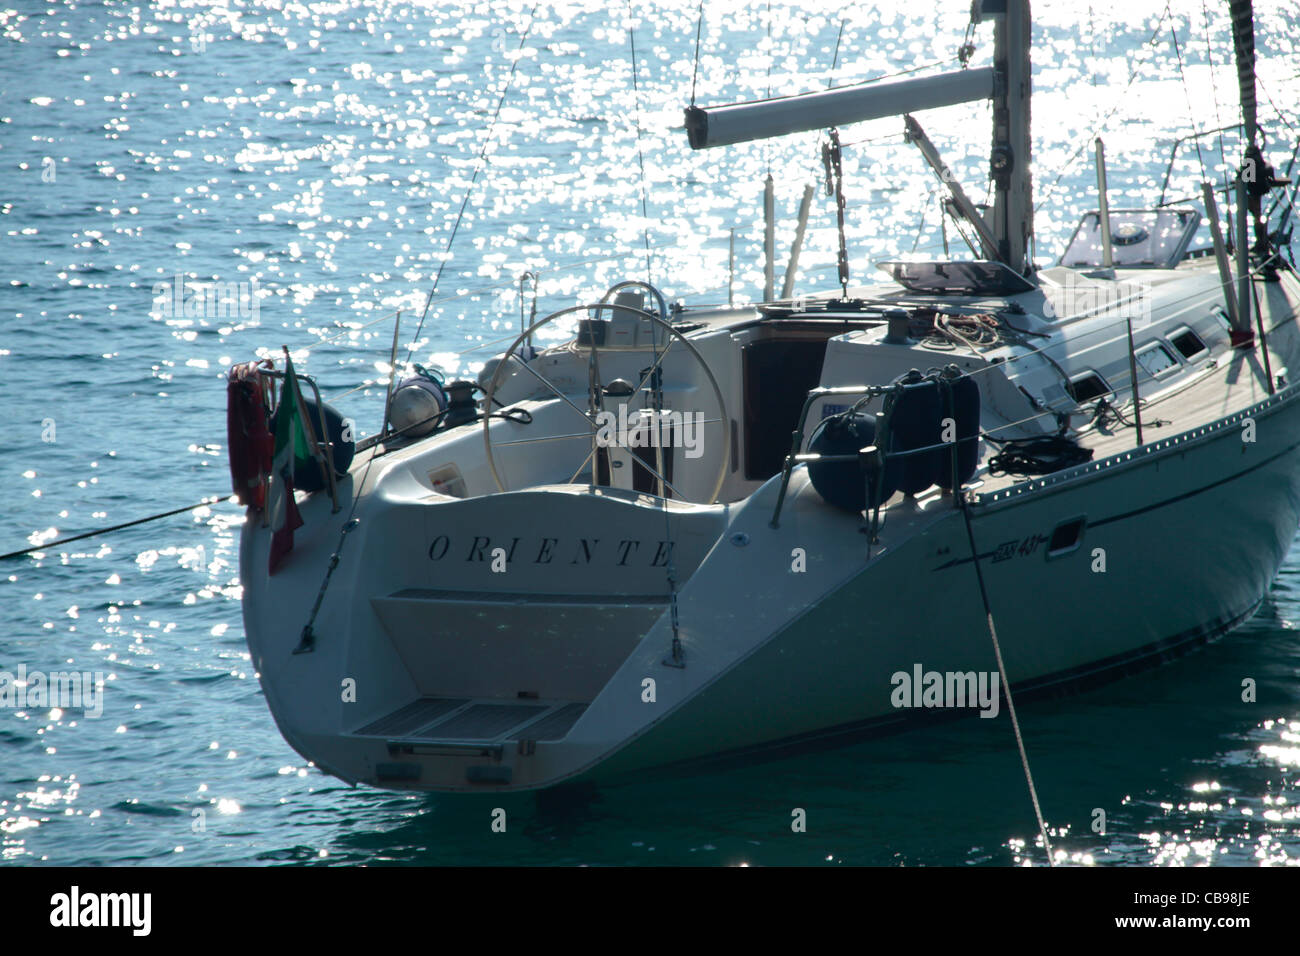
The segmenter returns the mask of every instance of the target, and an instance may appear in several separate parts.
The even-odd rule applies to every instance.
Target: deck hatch
[[[1184,358],[1189,361],[1208,350],[1206,346],[1193,330],[1185,328],[1169,335],[1169,340]]]
[[[1071,378],[1069,384],[1065,386],[1066,391],[1075,402],[1081,405],[1096,398],[1110,394],[1111,389],[1107,382],[1096,371],[1090,370],[1085,373]]]
[[[1136,362],[1154,378],[1158,378],[1178,368],[1179,363],[1165,346],[1158,342],[1137,350]]]

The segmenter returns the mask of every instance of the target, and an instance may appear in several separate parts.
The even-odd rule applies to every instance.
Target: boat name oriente
[[[981,718],[994,718],[999,713],[999,673],[984,671],[951,672],[923,671],[923,664],[913,664],[913,672],[897,671],[890,677],[894,688],[889,699],[895,708],[936,708],[941,707],[952,708],[979,707]]]
[[[439,535],[433,539],[428,550],[429,560],[440,561],[449,556],[467,562],[490,562],[498,559],[497,550],[505,551],[504,561],[508,564],[514,561],[517,551],[520,561],[538,565],[559,564],[582,565],[597,563],[616,566],[667,567],[672,551],[672,543],[666,540],[646,542],[639,539],[622,538],[618,540],[594,538],[582,538],[572,541],[554,537],[532,538],[521,550],[522,537],[514,536],[507,542],[503,537],[495,544],[490,536],[475,535],[467,547],[463,541],[453,549],[453,539],[447,535]]]

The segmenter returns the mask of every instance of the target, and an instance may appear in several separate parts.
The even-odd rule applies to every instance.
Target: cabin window
[[[1206,351],[1207,347],[1199,337],[1191,329],[1183,329],[1169,336],[1169,341],[1187,361]]]
[[[1066,387],[1066,391],[1077,404],[1082,404],[1110,393],[1111,389],[1104,379],[1096,372],[1090,371],[1071,379]]]
[[[1164,345],[1156,343],[1137,351],[1136,361],[1150,375],[1157,378],[1177,368],[1179,363]]]
[[[1183,259],[1200,223],[1200,215],[1195,210],[1162,208],[1157,210],[1109,210],[1112,263],[1117,267],[1141,268],[1145,267],[1172,268]],[[1103,265],[1106,259],[1102,241],[1099,212],[1093,211],[1084,215],[1060,261],[1060,265],[1070,267],[1097,267]]]
[[[1046,555],[1048,559],[1059,557],[1074,551],[1080,546],[1086,524],[1086,516],[1079,516],[1060,523],[1054,528],[1049,539]]]

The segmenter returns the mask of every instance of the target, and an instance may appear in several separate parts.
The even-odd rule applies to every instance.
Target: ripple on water
[[[6,264],[0,287],[0,390],[11,425],[0,451],[0,546],[6,551],[226,493],[223,370],[285,344],[333,397],[366,381],[373,387],[342,400],[364,435],[378,425],[394,310],[409,337],[430,289],[532,5],[450,2],[229,3],[232,14],[184,0],[168,7],[63,5],[0,13],[9,88],[0,109],[5,164],[18,178],[0,210]],[[325,777],[289,750],[270,719],[241,636],[237,509],[225,504],[9,562],[0,575],[0,667],[103,672],[104,713],[0,707],[0,860],[62,864],[377,863],[1043,864],[1006,727],[945,727],[781,761],[611,789],[571,805],[507,798],[511,839],[498,839],[486,825],[497,802],[353,790]],[[455,375],[473,375],[519,324],[518,274],[537,270],[540,311],[573,304],[648,269],[670,298],[725,301],[731,231],[735,229],[737,297],[753,297],[762,284],[761,181],[772,170],[784,243],[805,183],[821,177],[816,135],[693,154],[679,132],[694,70],[695,0],[674,0],[635,10],[638,80],[634,90],[625,19],[597,0],[538,6],[463,226],[413,353]],[[1279,864],[1300,858],[1295,815],[1300,721],[1297,555],[1292,553],[1261,615],[1238,634],[1187,660],[1069,702],[1027,706],[1023,717],[1054,846],[1070,864]],[[1162,22],[1164,0],[1135,0],[1082,21],[1069,4],[1036,7],[1035,139],[1039,251],[1059,249],[1093,190],[1086,159],[1096,117],[1106,117],[1114,204],[1149,204],[1188,102]],[[722,102],[823,87],[951,59],[966,27],[966,6],[836,2],[752,4],[707,3],[696,86],[702,102]],[[938,192],[890,119],[845,131],[853,277],[888,255],[942,251]],[[1292,8],[1258,11],[1265,112],[1299,101]],[[1234,105],[1226,13],[1210,9],[1217,86],[1211,90],[1201,34],[1185,45],[1191,100],[1216,107],[1199,126],[1224,126]],[[983,182],[989,133],[982,109],[929,112],[925,127],[962,180]],[[832,204],[817,199],[801,259],[801,283],[834,286],[836,239]],[[218,281],[247,283],[239,314],[186,314],[184,290]],[[1216,691],[1221,673],[1258,673],[1268,717]],[[1193,195],[1202,176],[1194,151],[1180,151],[1170,195]],[[1181,32],[1202,21],[1201,4],[1182,0],[1171,7]],[[791,810],[807,810],[809,831],[791,839]],[[1106,834],[1092,830],[1095,809],[1106,810]]]

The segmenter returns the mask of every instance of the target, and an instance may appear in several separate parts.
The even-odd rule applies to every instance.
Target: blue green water
[[[729,232],[736,229],[738,301],[760,288],[762,177],[774,174],[785,250],[804,183],[821,175],[815,134],[694,155],[678,125],[693,82],[700,102],[723,102],[951,63],[966,28],[967,3],[907,4],[708,4],[695,74],[696,5],[682,0],[634,8],[604,3],[174,3],[145,6],[17,1],[0,14],[0,338],[1,553],[227,492],[223,369],[286,344],[331,397],[382,379],[397,308],[409,342],[490,127],[487,157],[414,356],[468,375],[519,322],[518,275],[538,271],[541,312],[581,302],[621,278],[649,274],[671,297],[725,302]],[[243,643],[236,547],[242,513],[226,504],[0,564],[0,670],[104,672],[104,714],[93,720],[75,710],[0,708],[0,859],[13,864],[337,863],[1040,864],[1033,817],[1007,719],[967,721],[813,754],[672,778],[651,774],[578,803],[538,804],[532,797],[452,798],[351,789],[307,766],[275,731]],[[1055,845],[1077,863],[1258,865],[1300,861],[1296,767],[1300,762],[1300,552],[1292,552],[1259,616],[1231,636],[1186,659],[1086,694],[1021,708],[1029,755]],[[1114,206],[1154,202],[1172,140],[1192,127],[1221,127],[1236,118],[1226,13],[1195,2],[1135,2],[1118,11],[1036,3],[1034,124],[1040,258],[1058,251],[1090,197],[1092,132],[1106,136]],[[844,130],[854,278],[896,251],[941,251],[937,188],[892,119]],[[1260,14],[1261,108],[1281,162],[1296,138],[1295,0]],[[981,105],[922,114],[927,131],[977,199],[984,193],[989,110]],[[258,313],[185,318],[159,306],[154,283],[256,280]],[[833,206],[817,199],[799,287],[834,283]],[[1169,196],[1192,195],[1202,174],[1222,175],[1219,142],[1180,151]],[[382,385],[337,399],[365,434],[379,425]],[[490,122],[518,49],[522,50],[497,123]],[[1258,681],[1257,702],[1240,700],[1244,677]],[[506,833],[490,829],[494,807],[507,809]],[[980,28],[975,63],[989,55],[988,27]],[[807,833],[792,832],[793,810],[806,810]],[[1169,38],[1179,30],[1182,72]]]

